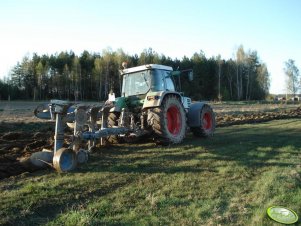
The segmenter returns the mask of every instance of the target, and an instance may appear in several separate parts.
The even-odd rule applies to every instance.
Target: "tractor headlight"
[[[150,101],[155,100],[159,100],[160,98],[161,97],[156,95],[154,96],[147,96],[147,100]]]

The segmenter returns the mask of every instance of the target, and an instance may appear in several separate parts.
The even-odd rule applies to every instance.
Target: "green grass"
[[[301,216],[301,141],[300,137],[301,129],[301,120],[297,119],[273,121],[265,123],[218,128],[214,137],[210,139],[196,139],[189,136],[183,144],[166,147],[157,147],[150,143],[144,144],[121,145],[101,150],[91,156],[88,163],[74,172],[65,174],[58,174],[49,169],[30,174],[26,174],[0,181],[0,224],[23,225],[45,224],[50,225],[232,225],[279,225],[266,217],[266,209],[272,205],[282,205],[292,208]]]

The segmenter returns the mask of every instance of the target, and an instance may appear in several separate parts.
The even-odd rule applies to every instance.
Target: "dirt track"
[[[40,151],[44,148],[49,149],[53,148],[54,122],[43,121],[38,119],[33,116],[33,109],[40,103],[26,102],[13,102],[13,104],[0,102],[0,179],[20,174],[24,172],[31,171],[30,169],[24,167],[19,161],[29,156],[34,152]],[[216,115],[217,127],[235,125],[249,123],[258,123],[278,119],[301,118],[301,108],[299,107],[294,109],[284,110],[277,112],[248,113],[240,114],[228,112],[224,113],[216,109],[217,114]]]

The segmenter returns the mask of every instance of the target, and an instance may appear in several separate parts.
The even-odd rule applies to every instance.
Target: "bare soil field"
[[[24,172],[32,171],[36,170],[24,166],[20,161],[35,152],[40,151],[44,148],[53,149],[54,122],[47,121],[36,118],[33,113],[34,109],[43,102],[11,101],[0,101],[0,179],[20,174]],[[284,104],[251,104],[230,102],[232,103],[212,104],[216,117],[217,127],[221,127],[249,123],[259,123],[278,119],[301,118],[301,110],[300,105],[296,105],[292,104],[288,105]]]
[[[255,103],[249,103],[251,104],[244,103],[240,103],[230,102],[232,103],[212,104],[212,105],[216,114],[216,119],[218,127],[243,124],[248,124],[264,122],[274,120],[294,118],[301,118],[301,111],[300,104],[288,104],[278,103],[274,104],[270,103],[265,104]]]
[[[50,148],[53,144],[54,123],[38,119],[34,116],[33,111],[39,102],[6,102],[1,101],[0,104],[0,179],[32,170],[23,166],[20,161],[25,158],[30,156],[34,152],[40,151],[44,148]]]

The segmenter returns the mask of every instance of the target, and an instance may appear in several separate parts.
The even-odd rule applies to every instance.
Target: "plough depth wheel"
[[[77,160],[76,153],[71,149],[66,148],[62,148],[55,152],[53,159],[53,165],[55,169],[59,172],[67,172],[72,170],[75,169],[75,168],[77,164]]]

